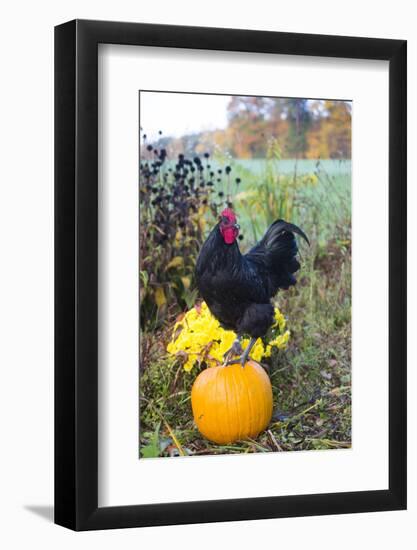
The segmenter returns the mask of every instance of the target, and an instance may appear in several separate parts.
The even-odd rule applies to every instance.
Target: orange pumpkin
[[[273,406],[271,384],[268,376],[260,365],[253,361],[248,361],[243,368],[240,363],[224,366],[220,366],[208,368],[201,372],[196,379],[192,388],[191,399],[194,420],[201,434],[208,439],[219,444],[225,444],[250,437],[254,438],[267,427],[271,419]]]

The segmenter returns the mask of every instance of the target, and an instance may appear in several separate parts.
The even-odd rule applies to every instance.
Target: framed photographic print
[[[392,510],[406,508],[406,41],[394,40],[76,20],[55,28],[55,210],[56,304],[55,361],[55,522],[75,530],[82,530]]]

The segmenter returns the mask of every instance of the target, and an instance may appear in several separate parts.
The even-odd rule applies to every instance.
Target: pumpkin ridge
[[[248,378],[251,378],[246,375],[245,382],[244,380],[245,389],[248,405],[249,413],[249,417],[248,428],[249,436],[252,436],[253,428],[253,420],[254,422],[253,413],[254,411],[253,404],[251,396],[251,392],[250,385]],[[251,368],[249,363],[248,363],[242,368],[248,369],[247,373],[250,373],[250,368]]]
[[[270,410],[270,406],[269,408],[265,398],[264,408],[265,410],[265,422],[267,422],[267,424],[266,428],[268,427],[270,420],[270,418],[268,418],[269,413],[269,411],[272,417],[272,410]],[[269,374],[265,373],[268,376],[269,382],[271,385],[271,394],[272,392],[272,386],[271,382],[269,378]],[[266,395],[266,387],[264,391]],[[268,394],[269,396],[269,391]]]
[[[221,430],[222,423],[220,417],[219,419],[220,412],[220,408],[215,400],[216,405],[215,410],[215,415],[217,428],[220,433],[220,437],[222,437],[222,428]],[[217,396],[219,391],[219,379],[221,371],[216,369],[215,374],[214,395]]]
[[[234,396],[233,403],[234,410],[236,410],[237,403],[236,400],[236,385],[234,379],[234,365],[229,365],[227,373],[229,378],[228,383],[232,385],[233,383],[233,392],[232,392]],[[235,414],[233,415],[234,423],[235,427],[233,435],[236,439],[239,439],[240,428],[239,425],[239,414]],[[230,424],[230,419],[229,422]],[[236,427],[237,424],[237,429]]]
[[[205,422],[204,415],[208,414],[206,413],[209,402],[209,397],[208,392],[203,392],[202,407],[202,411],[203,416],[202,420]],[[208,380],[212,379],[212,377],[211,373],[207,372],[208,373],[204,375],[210,379]]]
[[[221,367],[222,371],[221,372],[221,379],[223,383],[223,387],[224,403],[223,410],[225,414],[225,418],[220,420],[220,425],[225,427],[224,433],[225,443],[229,443],[229,441],[232,437],[230,426],[231,426],[230,402],[230,398],[228,388],[228,374],[227,367]]]
[[[260,390],[265,397],[265,385],[264,372],[262,367],[261,366],[257,367],[257,371],[259,371],[259,382]],[[263,399],[263,406],[259,408],[259,424],[262,425],[262,429],[266,428],[265,427],[266,415],[265,403]]]
[[[262,386],[259,379],[258,369],[258,365],[255,363],[251,363],[251,369],[252,367],[251,373],[252,381],[256,387],[257,394],[262,393]],[[256,430],[254,430],[254,438],[258,435],[261,430],[259,428],[262,424],[262,404],[260,407],[259,404],[256,408]],[[253,393],[251,395],[253,398]]]
[[[254,387],[258,394],[262,388],[259,383],[258,372],[258,367],[256,363],[250,362],[248,366],[250,367],[250,374],[248,384],[249,382],[249,398],[251,405],[251,417],[252,421],[251,426],[251,437],[256,437],[260,431],[259,426],[261,425],[262,417],[262,407],[257,406],[253,408],[253,391]],[[255,414],[254,418],[253,409]]]
[[[232,372],[232,378],[234,387],[235,403],[235,409],[237,413],[238,439],[242,439],[244,431],[242,427],[241,413],[239,405],[239,401],[241,397],[241,385],[242,387],[241,381],[237,380],[235,369]],[[239,390],[239,396],[237,394]]]
[[[260,375],[258,379],[259,388],[263,395],[265,395],[265,386],[263,374],[263,368],[257,364],[256,369]],[[259,425],[262,425],[262,429],[264,429],[264,427],[266,416],[265,405],[264,398],[263,401],[263,406],[259,408]]]
[[[228,378],[228,371],[224,371],[222,379],[223,377],[224,392],[226,399],[225,398],[226,403],[227,417],[227,431],[226,438],[227,440],[232,439],[233,436],[230,432],[230,426],[231,422],[230,415],[230,409],[229,402],[230,400]],[[227,366],[223,368],[227,369]],[[229,444],[229,441],[225,442]]]
[[[260,411],[262,415],[262,424],[265,429],[266,416],[267,418],[266,411],[266,406],[265,402],[263,402],[263,406],[260,410]],[[260,380],[262,388],[262,392],[265,397],[265,382],[263,376],[261,380]],[[261,369],[263,370],[262,366]]]

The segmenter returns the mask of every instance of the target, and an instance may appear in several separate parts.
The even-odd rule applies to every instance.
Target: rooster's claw
[[[223,358],[225,362],[225,364],[231,364],[230,362],[231,358],[237,356],[240,358],[241,354],[242,356],[243,350],[241,344],[238,338],[233,342],[233,343],[231,347],[223,356]]]

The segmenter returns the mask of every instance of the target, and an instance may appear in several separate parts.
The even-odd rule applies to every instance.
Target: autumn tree
[[[289,158],[304,158],[308,148],[307,133],[311,124],[312,118],[307,99],[293,98],[291,99],[283,100],[285,105],[286,113],[289,123],[289,128],[286,145],[285,149]]]

